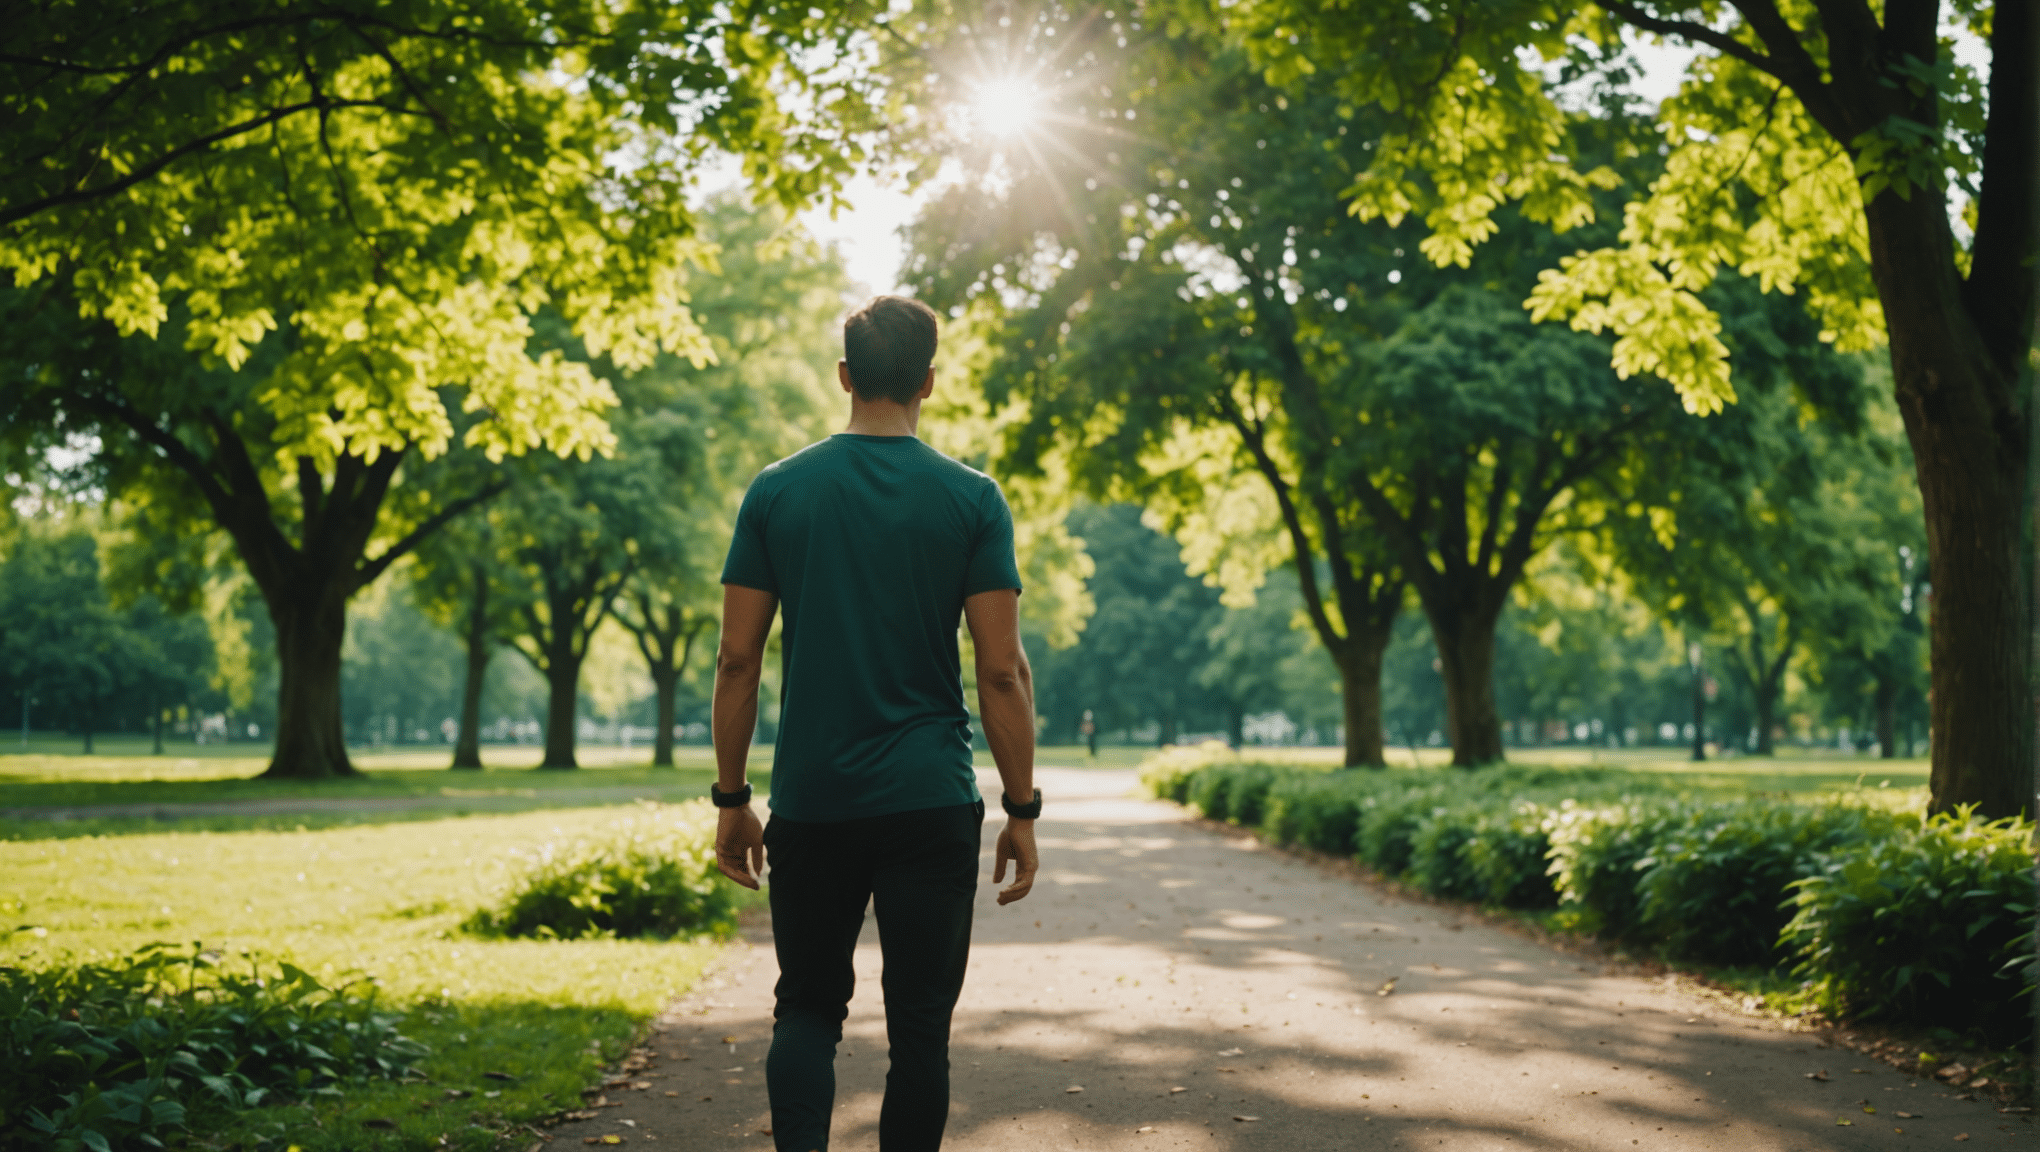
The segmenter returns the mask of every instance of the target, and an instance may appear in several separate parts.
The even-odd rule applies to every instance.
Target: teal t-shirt
[[[984,591],[1019,587],[1011,512],[995,480],[911,438],[843,434],[830,437],[766,468],[752,481],[741,506],[721,582],[775,593],[782,613],[782,698],[771,788],[773,813],[798,822],[833,822],[978,801],[957,636],[965,597]]]

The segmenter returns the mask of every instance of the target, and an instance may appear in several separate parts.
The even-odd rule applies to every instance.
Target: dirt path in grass
[[[2031,1146],[2033,1124],[1855,1055],[1661,981],[1614,974],[1482,922],[1394,896],[1189,821],[1174,806],[1130,799],[1131,772],[1042,772],[1049,803],[1039,828],[1045,871],[1032,897],[1002,910],[992,902],[989,868],[997,817],[985,825],[985,866],[970,974],[955,1020],[949,1150],[976,1152],[1145,1149],[1727,1149],[1737,1151],[1883,1148],[1899,1144]],[[594,1116],[550,1131],[556,1150],[617,1136],[626,1144],[690,1150],[771,1147],[763,1072],[775,971],[769,927],[761,918],[708,981],[657,1022],[651,1065],[608,1090]],[[834,1149],[873,1151],[886,1061],[875,931],[867,931],[857,958],[859,981],[839,1061]]]

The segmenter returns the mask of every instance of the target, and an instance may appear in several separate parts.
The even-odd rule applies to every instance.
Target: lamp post
[[[1705,682],[1702,664],[1703,649],[1700,643],[1693,641],[1688,645],[1688,659],[1693,678],[1693,742],[1691,758],[1694,762],[1706,760],[1705,743],[1705,709],[1706,705]]]

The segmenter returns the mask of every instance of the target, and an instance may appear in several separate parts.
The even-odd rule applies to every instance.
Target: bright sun
[[[1019,79],[1010,78],[987,82],[977,87],[972,107],[973,119],[978,126],[994,137],[1011,137],[1024,133],[1037,122],[1040,112],[1040,94],[1032,84]]]

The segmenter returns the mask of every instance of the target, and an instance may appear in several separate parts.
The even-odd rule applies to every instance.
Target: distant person
[[[853,952],[869,900],[879,925],[890,1062],[878,1133],[883,1152],[938,1149],[949,1110],[948,1046],[952,1014],[966,973],[984,809],[976,784],[957,640],[959,616],[971,630],[983,730],[1003,782],[1008,820],[996,843],[994,884],[1014,865],[1014,879],[996,895],[1000,906],[1026,897],[1039,867],[1034,830],[1042,798],[1033,785],[1034,726],[1031,674],[1018,631],[1019,582],[1011,512],[996,482],[916,439],[921,406],[933,389],[938,318],[913,299],[881,295],[847,318],[838,376],[852,409],[847,429],[764,469],[745,493],[723,575],[725,600],[712,712],[717,767],[717,861],[724,874],[752,889],[767,863],[779,977],[766,1073],[775,1145],[781,1152],[826,1150],[836,1085],[832,1064],[854,985]],[[766,828],[752,814],[745,762],[757,717],[761,665],[775,609],[782,605],[782,703]]]
[[[1079,732],[1085,743],[1090,757],[1095,759],[1097,754],[1097,727],[1095,723],[1092,710],[1086,709],[1079,727]]]

